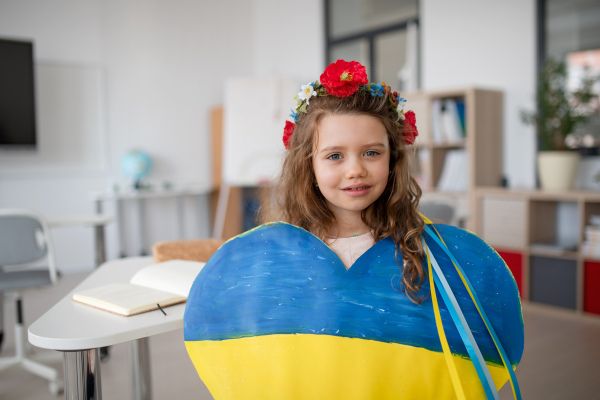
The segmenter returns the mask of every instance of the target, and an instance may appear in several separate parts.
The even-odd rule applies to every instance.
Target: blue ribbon
[[[426,224],[425,229],[428,234],[449,257],[451,260],[466,284],[480,314],[490,334],[503,361],[506,370],[508,371],[515,399],[521,400],[520,390],[517,379],[509,359],[506,354],[500,341],[496,334],[474,289],[467,276],[464,272],[459,263],[434,231]]]

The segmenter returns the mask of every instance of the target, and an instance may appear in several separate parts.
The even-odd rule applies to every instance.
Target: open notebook
[[[186,301],[191,287],[196,277],[206,263],[200,262],[180,260],[171,260],[165,262],[153,264],[141,269],[133,276],[129,282],[118,282],[77,292],[73,294],[72,300],[84,304],[124,316],[130,316],[157,309],[171,305],[181,303]]]

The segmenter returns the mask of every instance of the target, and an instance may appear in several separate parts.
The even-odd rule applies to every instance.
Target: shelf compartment
[[[537,245],[546,245],[549,249],[553,247],[569,257],[568,253],[572,252],[575,257],[581,237],[581,227],[579,213],[579,204],[574,201],[563,201],[531,200],[529,208],[529,242],[532,246]],[[537,254],[540,253],[532,247],[531,251]],[[545,251],[543,255],[555,255]]]
[[[553,257],[535,256],[530,256],[529,274],[529,298],[531,301],[576,310],[577,308],[577,261]]]
[[[525,221],[527,204],[524,200],[517,198],[501,198],[489,196],[481,199],[482,220],[481,235],[484,240],[493,246],[503,249],[524,249],[526,246],[526,233],[525,229],[526,225]]]

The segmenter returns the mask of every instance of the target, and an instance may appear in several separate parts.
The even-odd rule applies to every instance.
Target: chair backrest
[[[419,211],[429,219],[434,222],[441,222],[447,224],[451,224],[453,221],[455,210],[454,206],[447,203],[441,202],[422,202],[419,206]]]
[[[158,242],[154,244],[152,249],[155,262],[162,262],[174,259],[207,262],[208,260],[219,247],[225,243],[225,240],[217,239],[190,239],[186,240],[178,240]]]
[[[32,263],[46,258],[47,265],[52,283],[57,282],[57,273],[54,258],[53,247],[47,226],[44,219],[40,216],[28,210],[20,209],[0,209],[0,266],[15,266]]]

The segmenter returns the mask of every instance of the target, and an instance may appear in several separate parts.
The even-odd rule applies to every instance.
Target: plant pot
[[[565,151],[543,151],[538,153],[537,162],[538,160],[538,172],[540,180],[541,188],[545,190],[566,190],[573,189],[576,179],[580,157],[577,152]]]

